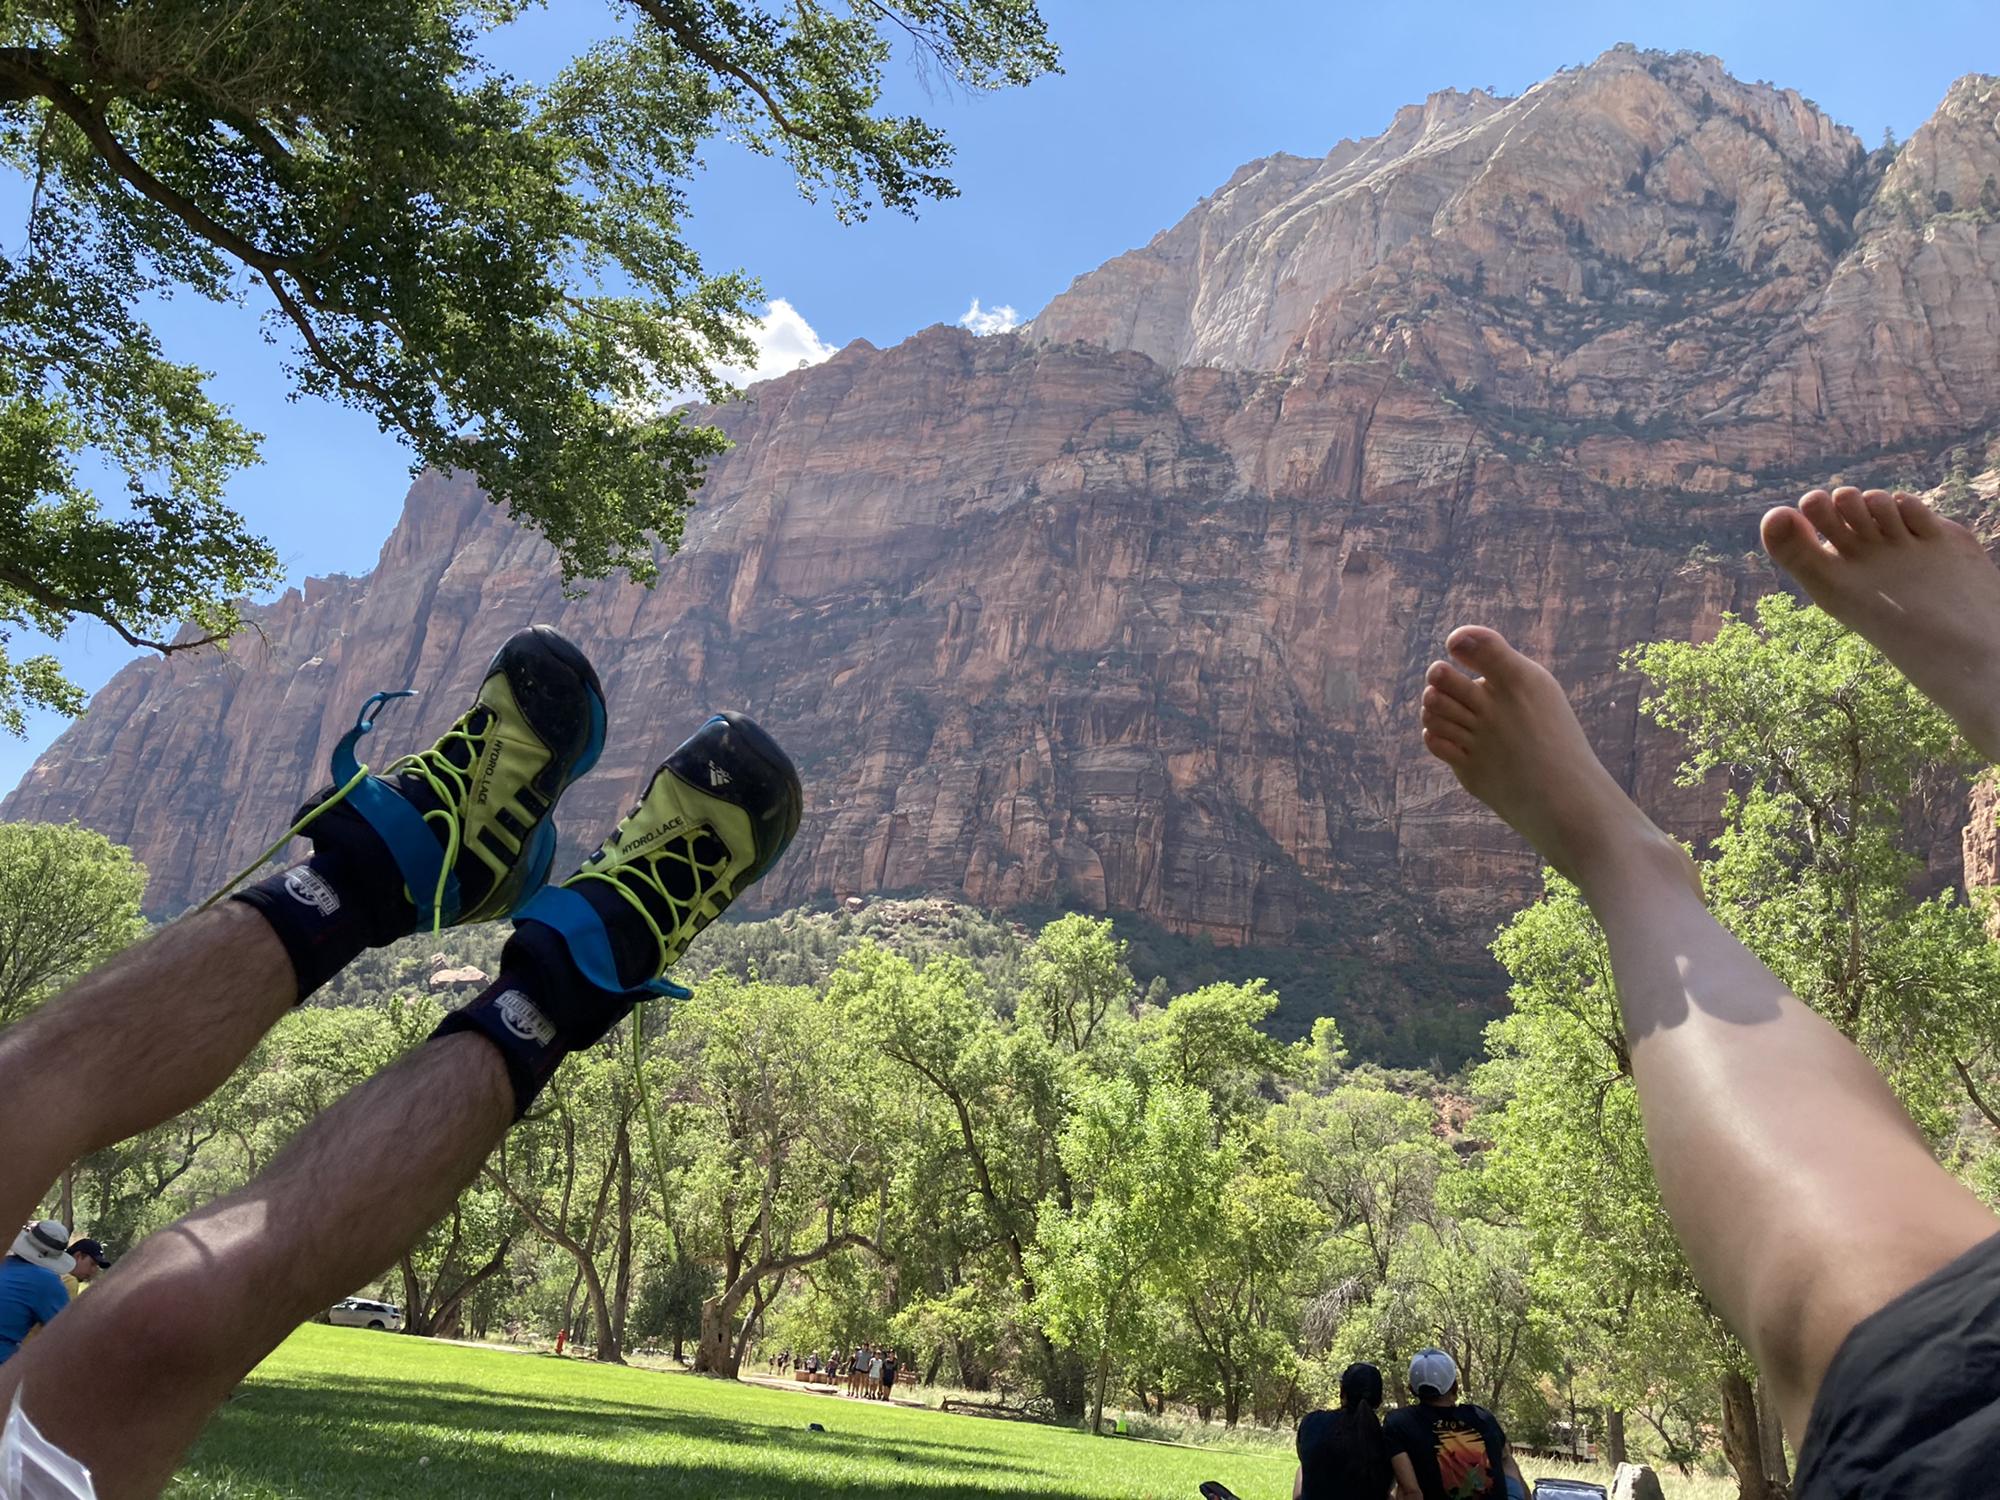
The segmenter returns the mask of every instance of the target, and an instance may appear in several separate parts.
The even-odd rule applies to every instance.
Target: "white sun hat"
[[[68,1231],[61,1222],[53,1220],[43,1220],[25,1225],[14,1240],[9,1253],[31,1263],[51,1269],[66,1269],[71,1258],[68,1252]]]

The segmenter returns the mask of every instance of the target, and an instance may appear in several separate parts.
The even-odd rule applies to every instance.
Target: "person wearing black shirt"
[[[1486,1408],[1458,1401],[1458,1368],[1447,1352],[1429,1347],[1412,1358],[1408,1384],[1418,1403],[1394,1411],[1382,1425],[1396,1481],[1396,1500],[1505,1500],[1509,1475],[1526,1487],[1497,1419]]]
[[[1383,1379],[1377,1366],[1355,1362],[1343,1372],[1340,1382],[1340,1409],[1309,1412],[1300,1423],[1296,1442],[1299,1464],[1294,1490],[1295,1500],[1385,1500],[1394,1479],[1389,1452],[1377,1411],[1383,1399]]]

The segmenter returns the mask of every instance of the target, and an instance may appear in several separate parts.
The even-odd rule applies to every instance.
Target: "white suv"
[[[379,1330],[401,1331],[404,1325],[403,1312],[395,1304],[360,1298],[348,1298],[332,1306],[328,1312],[328,1320],[332,1325],[362,1327]]]

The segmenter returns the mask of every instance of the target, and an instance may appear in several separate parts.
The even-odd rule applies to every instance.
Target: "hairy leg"
[[[296,983],[292,966],[272,928],[248,906],[232,903],[183,919],[127,950],[0,1035],[0,1178],[0,1224],[16,1224],[28,1218],[52,1181],[77,1158],[159,1124],[202,1100],[229,1077],[265,1033],[295,1003]]]
[[[310,1314],[369,1281],[446,1211],[498,1141],[514,1115],[514,1096],[501,1055],[479,1036],[457,1035],[430,1040],[326,1110],[249,1185],[156,1233],[0,1371],[0,1409],[21,1389],[25,1411],[47,1437],[90,1468],[102,1500],[156,1495],[213,1412],[246,1373]],[[114,1393],[101,1402],[75,1400],[80,1389]]]
[[[1803,586],[1815,603],[1875,644],[1908,678],[1956,722],[1971,744],[1991,761],[2000,762],[2000,575],[1974,534],[1909,495],[1844,488],[1809,492],[1796,507],[1777,507],[1763,517],[1762,538],[1769,554]]]
[[[1866,1057],[1793,995],[1707,913],[1688,856],[1632,804],[1593,755],[1558,683],[1492,631],[1474,627],[1453,632],[1453,663],[1435,663],[1427,678],[1423,717],[1426,747],[1579,887],[1607,935],[1654,1169],[1673,1224],[1701,1283],[1777,1389],[1786,1428],[1801,1437],[1826,1368],[1855,1323],[1998,1230],[2000,1221],[1936,1162],[1915,1126]]]

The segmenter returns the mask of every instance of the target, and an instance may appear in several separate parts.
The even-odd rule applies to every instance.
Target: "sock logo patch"
[[[501,994],[494,1002],[495,1009],[507,1030],[522,1040],[545,1046],[554,1041],[557,1034],[556,1028],[523,992],[510,989]]]
[[[300,865],[287,872],[283,881],[285,890],[301,904],[313,907],[324,916],[332,916],[342,908],[339,896],[323,878],[307,866]]]

